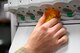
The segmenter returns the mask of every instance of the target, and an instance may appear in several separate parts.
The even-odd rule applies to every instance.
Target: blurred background
[[[7,0],[0,0],[0,53],[8,53],[9,48],[11,43],[11,33],[10,20],[9,18],[5,16],[4,7],[3,7],[6,2],[7,4]]]

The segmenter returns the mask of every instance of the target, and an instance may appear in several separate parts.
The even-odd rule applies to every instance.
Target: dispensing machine
[[[12,39],[12,43],[10,48],[9,53],[14,53],[14,51],[15,51],[24,45],[30,34],[34,28],[38,20],[42,15],[45,9],[50,6],[51,7],[54,9],[56,9],[60,11],[61,17],[61,21],[62,21],[64,25],[67,29],[69,33],[69,41],[68,45],[62,48],[55,53],[80,53],[80,41],[79,43],[80,37],[80,0],[8,0],[8,4],[6,4],[4,5],[5,9],[4,7],[5,11],[7,11],[9,15],[9,16],[11,19],[11,30],[12,34],[11,32]]]

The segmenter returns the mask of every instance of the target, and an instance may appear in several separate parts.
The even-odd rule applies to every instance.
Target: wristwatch
[[[19,49],[14,53],[29,53],[29,52],[26,48],[23,47]]]

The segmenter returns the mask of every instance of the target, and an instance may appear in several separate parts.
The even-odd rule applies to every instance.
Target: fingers
[[[68,37],[69,36],[65,35],[58,40],[58,45],[61,46],[68,42]]]
[[[67,33],[67,30],[65,28],[61,28],[54,36],[55,38],[60,39],[63,35]]]
[[[53,34],[53,35],[57,33],[55,32],[57,32],[64,26],[60,23],[57,24],[51,28],[50,28],[49,32],[50,30]]]
[[[49,21],[43,24],[42,26],[46,26],[44,27],[49,28],[53,26],[58,23],[58,19],[56,18],[54,18]]]
[[[39,20],[36,26],[37,27],[41,26],[44,22],[45,24],[45,14],[43,14],[43,15]]]

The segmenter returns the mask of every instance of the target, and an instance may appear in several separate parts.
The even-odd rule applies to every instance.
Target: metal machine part
[[[21,23],[23,20],[24,22],[28,22],[29,23],[29,22],[35,22],[38,21],[39,18],[41,17],[42,14],[42,15],[45,9],[48,7],[52,7],[53,9],[56,9],[59,10],[61,12],[61,15],[62,17],[61,18],[62,21],[68,21],[69,20],[70,21],[70,20],[80,20],[79,16],[80,16],[80,13],[79,12],[80,12],[80,9],[79,8],[80,6],[79,6],[79,3],[80,1],[78,0],[76,1],[76,0],[67,0],[67,1],[57,0],[57,1],[56,0],[53,0],[53,1],[52,0],[46,1],[46,0],[42,0],[42,1],[30,0],[29,2],[28,0],[17,0],[15,1],[16,3],[14,3],[14,1],[12,0],[11,1],[8,1],[8,11],[9,11],[13,13],[16,15],[17,14],[17,16],[19,16],[17,19],[19,19],[18,22],[20,22]],[[24,16],[24,18],[23,19],[21,19],[22,16],[20,17],[19,15],[21,14],[22,15]],[[23,2],[25,3],[23,4]],[[76,15],[78,15],[77,17]],[[16,4],[14,5],[14,4]],[[75,13],[75,12],[77,12]],[[33,20],[35,20],[33,21]],[[24,2],[25,1],[25,2]],[[77,11],[78,11],[78,12]],[[25,19],[24,18],[25,18]],[[24,19],[24,20],[23,19]],[[68,22],[69,23],[69,22]],[[74,23],[75,23],[75,22]]]

